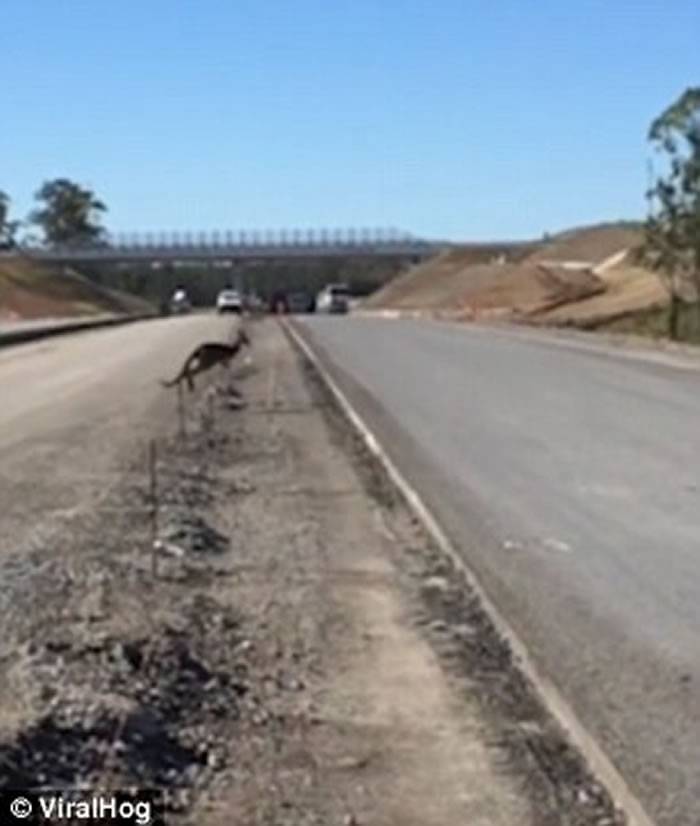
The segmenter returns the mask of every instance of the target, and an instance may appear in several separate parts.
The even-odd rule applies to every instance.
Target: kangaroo
[[[185,380],[191,393],[195,389],[194,380],[195,376],[210,369],[219,363],[226,367],[237,354],[243,346],[250,346],[250,340],[245,331],[240,329],[233,343],[229,344],[218,342],[205,342],[195,349],[186,360],[180,372],[171,381],[160,381],[164,387],[169,388],[179,385]]]

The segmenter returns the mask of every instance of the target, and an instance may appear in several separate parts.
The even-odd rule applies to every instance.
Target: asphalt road
[[[148,440],[177,426],[175,392],[163,389],[158,382],[175,374],[191,350],[205,339],[226,339],[231,322],[207,315],[143,322],[38,341],[0,350],[0,563],[9,555],[20,557],[26,548],[45,547],[74,513],[91,508],[136,457],[143,456],[145,474]]]
[[[426,499],[491,596],[620,770],[649,812],[662,826],[697,826],[700,821],[700,359],[626,351],[545,334],[423,322],[350,317],[306,319],[300,326],[399,466]]]

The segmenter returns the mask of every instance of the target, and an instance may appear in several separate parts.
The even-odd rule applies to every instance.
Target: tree
[[[645,242],[642,254],[646,263],[659,273],[670,294],[669,333],[672,338],[678,338],[679,315],[681,300],[689,284],[694,288],[696,302],[700,312],[700,87],[688,89],[651,124],[648,138],[665,159],[665,174],[656,180],[648,194],[650,201],[650,211],[645,230]]]
[[[11,221],[9,218],[11,201],[8,195],[0,189],[0,249],[12,249],[15,245],[15,235],[20,225],[20,221]]]
[[[100,215],[108,210],[104,203],[91,191],[67,179],[60,178],[44,183],[34,197],[42,205],[32,213],[31,220],[40,227],[43,232],[45,241],[52,246],[68,245],[72,246],[93,245],[104,239],[104,229],[100,224]]]

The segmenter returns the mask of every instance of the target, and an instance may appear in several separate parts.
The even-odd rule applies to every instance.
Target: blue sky
[[[645,139],[649,121],[688,86],[700,84],[700,2],[694,0],[413,0],[52,0],[3,0],[0,18],[0,76],[4,79],[0,112],[0,188],[12,195],[20,214],[30,209],[32,194],[44,179],[65,175],[94,188],[109,205],[108,226],[115,230],[150,230],[353,226],[396,227],[433,237],[472,239],[528,237],[572,225],[642,215],[648,151]]]

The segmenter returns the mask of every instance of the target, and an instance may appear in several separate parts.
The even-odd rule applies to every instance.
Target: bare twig
[[[159,497],[157,467],[157,445],[155,440],[150,440],[149,447],[150,511],[151,523],[151,564],[152,574],[154,578],[158,576],[158,552],[159,530]]]
[[[185,407],[184,402],[184,393],[182,384],[179,384],[177,389],[178,399],[178,411],[179,433],[179,437],[184,437],[186,433]]]

